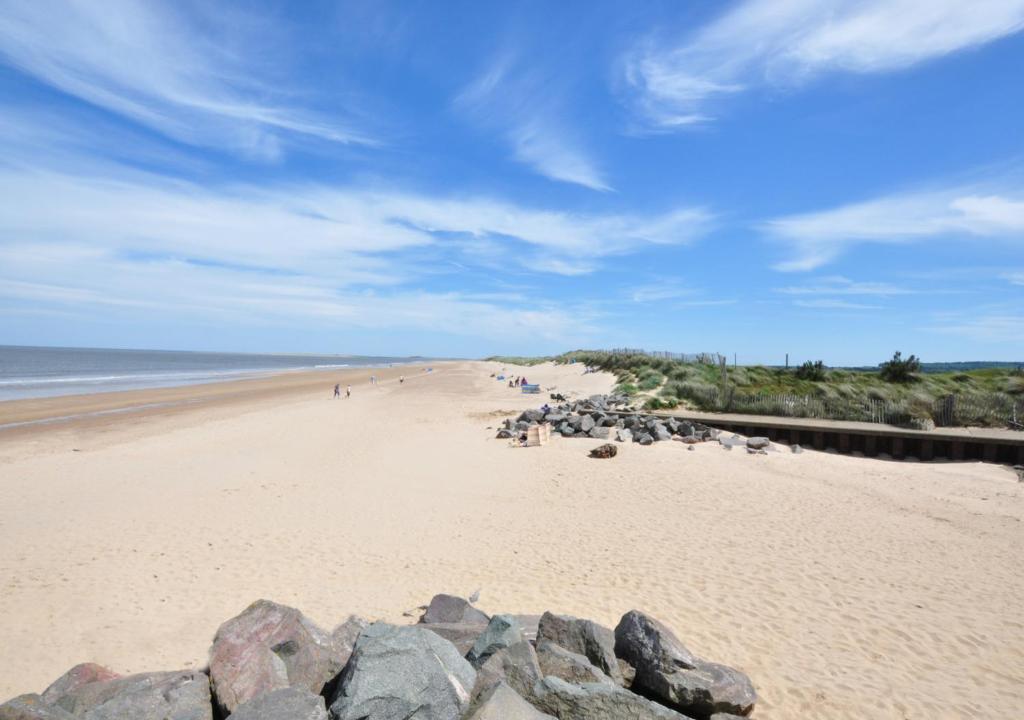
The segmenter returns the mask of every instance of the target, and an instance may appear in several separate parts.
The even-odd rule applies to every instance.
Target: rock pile
[[[228,716],[242,720],[606,720],[722,720],[750,715],[757,698],[750,680],[740,671],[695,657],[662,623],[636,610],[625,614],[614,631],[588,620],[549,613],[539,616],[498,614],[490,618],[462,598],[438,594],[415,625],[394,625],[351,617],[330,633],[320,628],[295,609],[261,600],[221,626],[212,642],[209,670],[149,673],[121,676],[93,663],[74,667],[41,694],[21,695],[0,706],[0,720],[211,720]]]
[[[698,423],[637,412],[629,404],[628,397],[613,395],[595,395],[585,400],[563,403],[554,407],[526,410],[514,420],[506,419],[497,434],[497,438],[514,438],[526,432],[531,426],[546,423],[551,425],[552,431],[566,437],[602,439],[614,439],[620,442],[634,442],[644,445],[674,439],[694,443],[718,438],[719,431]]]

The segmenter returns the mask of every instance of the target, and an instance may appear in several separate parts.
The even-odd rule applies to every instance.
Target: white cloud
[[[1008,273],[1003,276],[1007,281],[1014,285],[1024,286],[1024,271],[1016,272]]]
[[[854,281],[841,276],[822,277],[816,284],[776,288],[776,292],[791,295],[844,295],[877,296],[881,297],[910,294],[912,290],[887,283]]]
[[[824,309],[851,310],[875,310],[882,309],[882,306],[851,302],[843,300],[833,299],[815,299],[813,300],[798,300],[793,303],[797,306],[807,308]]]
[[[527,299],[484,292],[429,291],[416,286],[424,278],[463,263],[479,280],[487,277],[472,250],[479,243],[486,257],[524,274],[582,274],[599,268],[604,259],[655,244],[683,244],[703,234],[711,217],[699,208],[681,208],[656,217],[576,213],[527,207],[491,198],[458,198],[344,187],[304,186],[210,188],[136,171],[84,175],[0,167],[0,292],[15,309],[29,306],[55,312],[102,308],[102,316],[144,312],[190,317],[199,323],[339,323],[370,328],[412,328],[491,338],[518,337],[583,342],[590,327],[588,307],[548,303],[542,294],[530,293]]]
[[[567,127],[566,112],[558,100],[560,93],[552,89],[550,79],[520,69],[510,55],[503,55],[461,91],[453,103],[456,110],[467,114],[475,123],[500,132],[511,146],[515,160],[530,167],[539,174],[553,180],[575,184],[602,192],[612,190],[603,173],[577,138],[579,134]]]
[[[759,0],[745,0],[682,42],[645,41],[624,59],[625,78],[643,115],[655,128],[670,129],[708,120],[708,103],[760,85],[795,87],[828,72],[874,73],[898,70],[1007,36],[1024,29],[1024,0]]]
[[[1019,348],[1021,340],[1024,335],[1024,316],[1017,314],[988,314],[948,320],[939,325],[928,328],[935,332],[960,336],[973,340],[985,342],[1012,343]]]
[[[257,60],[268,49],[270,57],[280,58],[285,54],[278,35],[259,25],[252,15],[231,14],[208,5],[196,7],[201,18],[186,18],[177,5],[125,0],[55,2],[40,0],[33,2],[4,2],[0,22],[0,60],[59,90],[154,129],[181,142],[196,145],[231,148],[255,157],[272,158],[280,154],[283,138],[302,136],[342,143],[375,143],[367,134],[332,117],[329,121],[292,106],[289,96],[295,94],[268,81],[278,69],[267,60]]]
[[[892,195],[828,210],[779,218],[762,223],[761,228],[768,235],[788,244],[792,250],[792,257],[777,264],[776,269],[787,271],[813,270],[832,261],[849,247],[859,243],[904,243],[944,237],[1002,238],[1019,241],[1024,233],[1024,194],[1016,190],[1000,194],[982,193],[969,188]]]

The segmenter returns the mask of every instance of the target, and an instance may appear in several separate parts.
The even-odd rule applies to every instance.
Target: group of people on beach
[[[517,388],[522,386],[528,384],[526,378],[517,376],[514,380],[510,379],[508,387],[512,388]]]
[[[339,384],[335,384],[333,398],[341,398],[340,382]],[[375,375],[370,375],[370,385],[379,386],[379,378]],[[345,392],[345,397],[350,399],[352,391],[352,386],[347,384]],[[399,375],[399,383],[404,385],[404,375]]]

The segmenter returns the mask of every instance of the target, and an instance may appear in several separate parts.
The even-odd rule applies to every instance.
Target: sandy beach
[[[673,627],[692,650],[748,672],[761,696],[755,718],[951,718],[1011,716],[1024,705],[1024,486],[1008,467],[981,464],[899,463],[813,452],[748,455],[707,443],[688,453],[683,443],[621,446],[618,458],[598,462],[586,456],[600,441],[556,438],[543,448],[512,448],[492,430],[503,418],[544,400],[519,394],[490,377],[501,365],[456,361],[432,366],[294,374],[224,384],[0,404],[0,425],[97,412],[69,421],[21,425],[0,431],[0,697],[39,691],[76,662],[95,661],[120,672],[202,667],[216,626],[261,596],[298,607],[326,627],[353,613],[396,621],[440,591],[466,595],[479,589],[482,610],[533,613],[552,608],[614,625],[623,611],[642,608]],[[607,392],[614,382],[609,374],[582,375],[578,365],[507,369],[565,394]],[[332,400],[333,383],[353,384],[352,399]],[[372,372],[384,379],[376,388],[367,381]]]

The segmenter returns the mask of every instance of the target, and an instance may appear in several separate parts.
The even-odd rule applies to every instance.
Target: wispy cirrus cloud
[[[791,257],[775,265],[776,269],[784,271],[812,271],[833,261],[850,247],[860,243],[907,243],[946,237],[1019,241],[1024,233],[1024,190],[1015,188],[994,192],[987,189],[965,187],[949,189],[896,194],[826,210],[782,217],[761,223],[760,228],[768,236],[789,246]]]
[[[466,113],[472,121],[486,128],[501,133],[512,148],[513,158],[541,175],[557,181],[570,183],[603,192],[612,190],[603,173],[578,138],[579,133],[570,128],[567,110],[558,101],[559,94],[551,91],[551,79],[543,77],[538,71],[525,69],[512,54],[503,54],[458,94],[453,104],[456,111]]]
[[[967,3],[957,0],[744,0],[682,42],[651,38],[638,45],[623,59],[624,75],[631,99],[644,119],[655,130],[670,130],[707,121],[712,113],[708,106],[719,100],[759,86],[796,87],[828,72],[875,73],[899,70],[1019,32],[1024,26],[1024,0],[977,0]]]
[[[1005,274],[1002,277],[1012,284],[1015,285],[1024,286],[1024,271],[1019,272],[1013,272]]]
[[[806,296],[810,295],[855,296],[875,296],[884,297],[911,294],[913,290],[888,283],[867,281],[855,281],[842,276],[830,276],[821,278],[816,282],[805,285],[788,286],[774,289],[777,292],[788,295]]]
[[[880,310],[883,306],[852,302],[844,300],[834,299],[813,299],[811,300],[798,300],[793,303],[799,307],[818,309],[849,310]]]
[[[198,18],[176,11],[175,5],[129,0],[54,2],[43,0],[28,3],[4,2],[0,23],[0,61],[57,90],[146,126],[178,141],[197,146],[229,148],[255,158],[277,158],[286,139],[304,138],[339,143],[374,144],[378,141],[351,120],[340,119],[338,110],[322,115],[297,107],[293,92],[266,79],[275,76],[275,68],[254,49],[274,48],[279,59],[284,51],[282,38],[249,16],[201,4]]]

